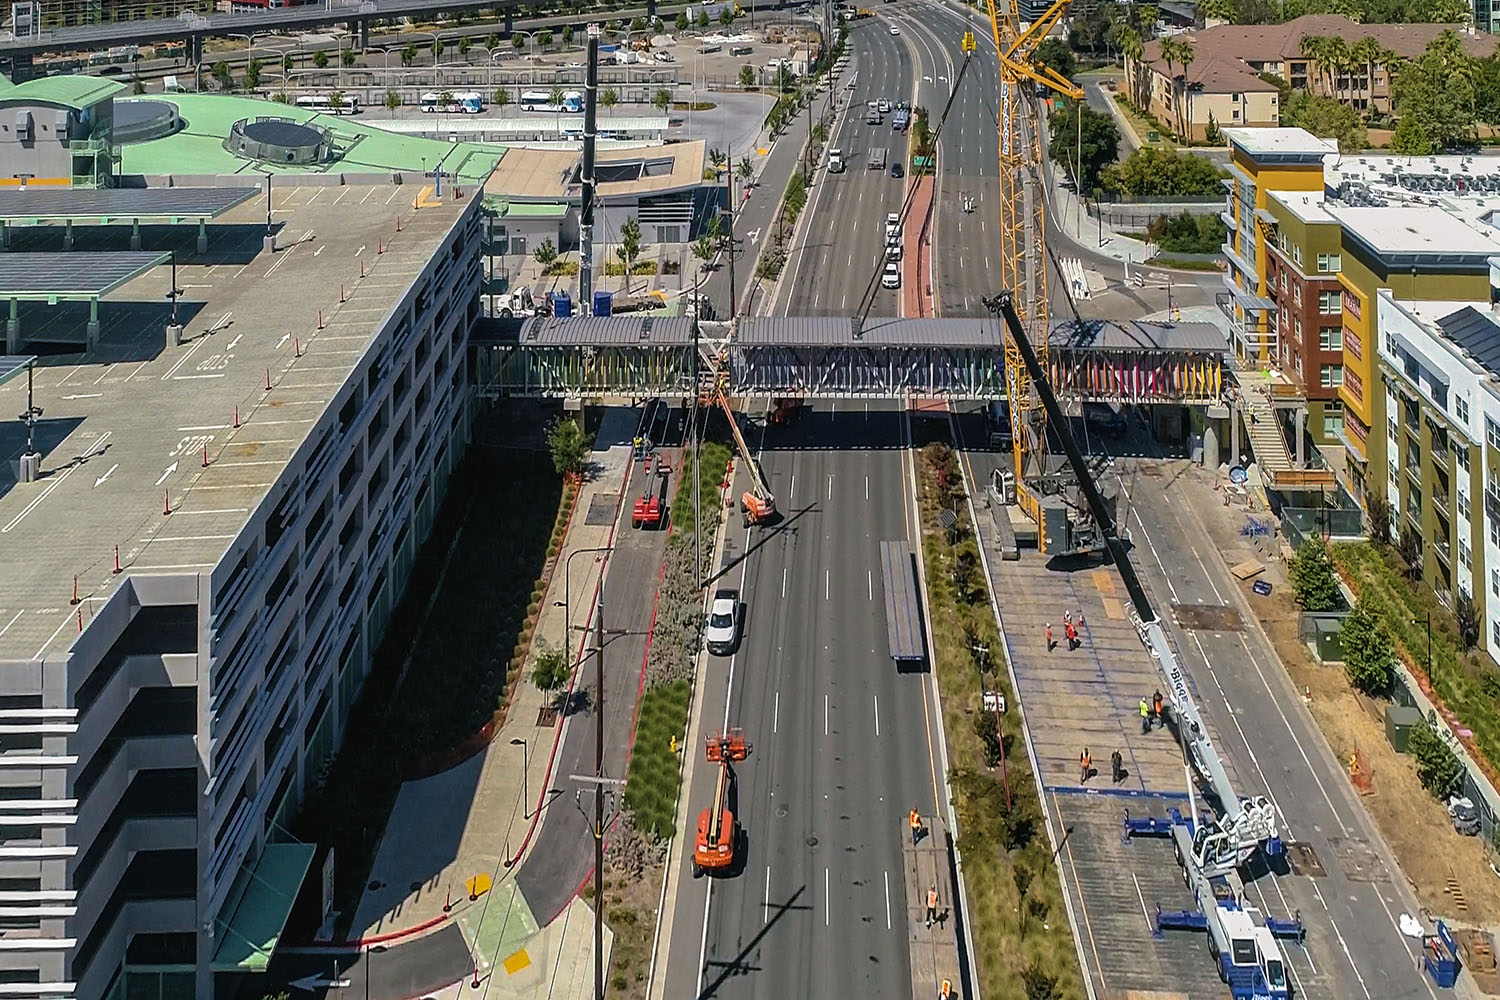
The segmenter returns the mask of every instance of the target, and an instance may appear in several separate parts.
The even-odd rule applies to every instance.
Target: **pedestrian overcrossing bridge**
[[[946,318],[750,317],[728,324],[645,314],[620,316],[481,320],[473,336],[476,382],[486,396],[636,397],[693,395],[705,371],[718,370],[728,381],[727,393],[734,398],[929,398],[941,400],[993,400],[1005,398],[1004,328],[995,318]],[[1208,405],[1222,402],[1226,336],[1215,325],[1203,322],[1071,321],[1054,326],[1048,352],[1049,376],[1056,393],[1066,400],[1134,404],[1166,403]]]

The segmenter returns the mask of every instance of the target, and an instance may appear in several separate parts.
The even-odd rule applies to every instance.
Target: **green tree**
[[[1419,780],[1433,795],[1441,800],[1451,793],[1460,781],[1464,767],[1442,737],[1438,735],[1436,727],[1441,724],[1433,718],[1425,718],[1410,729],[1407,752],[1416,762]]]
[[[536,37],[538,46],[544,49],[550,48],[554,40],[552,31],[548,29],[543,29],[538,32]]]
[[[358,54],[353,48],[339,50],[341,62],[344,67],[353,67],[356,63],[358,58]]]
[[[630,32],[642,32],[646,30],[647,26],[647,20],[642,16],[636,16],[630,23]]]
[[[700,235],[693,245],[692,250],[694,256],[698,258],[706,265],[712,258],[716,252],[713,243],[707,235]]]
[[[722,26],[727,28],[733,24],[734,18],[734,11],[732,6],[726,5],[721,11],[718,17],[719,22]]]
[[[742,184],[746,184],[754,177],[754,166],[749,156],[745,154],[738,163],[736,169],[736,175]]]
[[[402,99],[400,93],[393,89],[387,91],[384,101],[385,108],[394,111],[402,106]]]
[[[1355,688],[1368,694],[1380,695],[1389,691],[1394,680],[1396,657],[1393,641],[1382,620],[1360,601],[1344,620],[1340,633],[1346,672],[1350,682]]]
[[[1426,156],[1437,152],[1437,146],[1415,113],[1400,117],[1391,140],[1390,149],[1393,154],[1408,156]]]
[[[498,34],[492,32],[486,36],[485,44],[485,48],[491,50],[498,48],[500,41]]]
[[[1392,151],[1408,155],[1415,154],[1425,143],[1429,151],[1471,145],[1474,140],[1474,126],[1478,101],[1474,82],[1478,72],[1477,61],[1467,54],[1458,35],[1446,29],[1428,45],[1421,56],[1401,67],[1396,73],[1392,93],[1398,124],[1397,134],[1393,138]],[[1411,120],[1404,135],[1400,126]]]
[[[294,66],[294,57],[292,53],[285,53],[281,60],[281,66],[284,73],[292,70]]]
[[[444,90],[438,94],[438,105],[440,110],[445,110],[454,104],[455,100],[452,92],[448,90]]]
[[[414,43],[407,43],[403,48],[400,56],[403,67],[410,67],[415,60],[418,53],[418,46]]]
[[[432,47],[433,59],[433,64],[436,66],[440,61],[447,47],[444,41],[440,37],[434,38]]]
[[[212,65],[210,72],[211,78],[218,84],[221,89],[227,90],[233,87],[233,77],[227,61],[219,60]]]
[[[1021,978],[1026,1000],[1060,1000],[1062,994],[1058,987],[1056,977],[1048,973],[1039,962],[1033,961],[1022,971]]]
[[[319,50],[314,53],[314,66],[318,69],[326,69],[329,64],[329,58],[325,51]]]
[[[564,687],[571,673],[566,653],[561,649],[552,646],[544,640],[538,639],[538,651],[534,659],[531,677],[533,683],[540,692],[547,693],[557,691]],[[570,420],[557,424],[555,430],[561,430],[563,423],[571,424],[581,439],[582,433],[576,431],[577,424]],[[556,462],[556,454],[554,450],[554,462]],[[553,434],[549,434],[549,443]]]
[[[1198,12],[1202,14],[1204,18],[1229,22],[1234,21],[1237,14],[1237,7],[1233,0],[1201,0],[1198,7]]]
[[[468,34],[460,37],[457,47],[461,58],[466,59],[472,47],[472,42]]]
[[[537,263],[541,265],[545,271],[549,271],[558,259],[558,252],[552,240],[548,237],[533,251],[533,256]]]
[[[1103,167],[1099,175],[1100,185],[1110,193],[1144,196],[1178,197],[1183,196],[1212,196],[1223,190],[1219,180],[1224,176],[1219,168],[1205,158],[1158,147],[1140,147],[1120,164]]]
[[[1076,61],[1073,52],[1066,41],[1056,36],[1046,38],[1036,47],[1032,61],[1049,67],[1061,75],[1070,79],[1075,75]]]
[[[708,150],[707,157],[711,166],[715,172],[716,177],[726,167],[729,158],[727,153],[723,150],[714,146]]]
[[[1332,561],[1327,547],[1320,538],[1309,538],[1298,548],[1288,567],[1289,580],[1297,603],[1306,611],[1316,613],[1337,610],[1343,603]]]
[[[511,102],[510,93],[505,86],[497,87],[492,97],[492,102],[497,109],[503,109]]]
[[[518,52],[526,46],[525,36],[520,33],[515,33],[511,35],[511,43],[514,50]]]
[[[674,21],[675,27],[678,32],[685,32],[690,25],[689,15],[684,11],[679,11]]]
[[[653,34],[658,35],[665,33],[665,21],[659,16],[652,19],[651,28]]]
[[[553,422],[547,433],[548,445],[556,472],[560,475],[576,475],[582,472],[589,452],[589,444],[582,429],[577,422],[571,419],[558,419]]]
[[[1191,86],[1186,74],[1196,55],[1190,43],[1182,38],[1173,37],[1163,39],[1160,44],[1161,57],[1167,64],[1173,87],[1173,102],[1175,118],[1174,128],[1180,136],[1188,136],[1191,114],[1190,110]],[[1173,64],[1181,67],[1180,72],[1172,72]]]
[[[1209,145],[1215,146],[1224,145],[1224,136],[1212,112],[1210,112],[1205,130],[1204,142]]]
[[[549,104],[560,113],[565,96],[565,92],[561,86],[554,84],[549,92]]]
[[[986,766],[993,768],[999,764],[1003,755],[1001,737],[995,713],[986,709],[975,714],[972,725],[975,734],[983,747]]]
[[[247,64],[244,80],[244,86],[247,91],[255,91],[260,85],[263,62],[259,59],[252,58]]]
[[[630,216],[620,227],[620,242],[616,249],[616,255],[623,266],[624,274],[624,291],[628,295],[632,270],[642,251],[642,230],[635,216]]]
[[[611,110],[619,103],[619,95],[617,90],[611,87],[606,87],[600,94],[599,101],[601,106],[607,111]]]
[[[708,28],[710,21],[707,13],[700,9],[696,14],[695,25],[700,31]]]
[[[753,87],[756,82],[756,76],[754,68],[747,63],[741,66],[739,73],[739,83],[742,87],[747,88]]]
[[[561,32],[561,39],[564,46],[569,48],[573,44],[575,33],[575,28],[571,25],[565,25]]]
[[[1214,253],[1226,240],[1226,229],[1224,223],[1216,215],[1206,216],[1195,216],[1183,211],[1175,216],[1162,215],[1151,221],[1146,230],[1147,241],[1170,253]]]
[[[671,92],[664,88],[659,88],[653,94],[651,104],[664,113],[668,110],[672,102]]]
[[[1320,137],[1337,139],[1341,152],[1356,153],[1368,148],[1368,137],[1365,126],[1356,111],[1348,105],[1328,97],[1314,95],[1298,90],[1282,103],[1281,124],[1288,127],[1300,127]]]
[[[1111,113],[1097,111],[1080,102],[1057,106],[1047,118],[1050,132],[1049,156],[1074,177],[1076,190],[1087,193],[1098,187],[1099,172],[1106,166],[1116,161],[1120,138],[1118,128]]]

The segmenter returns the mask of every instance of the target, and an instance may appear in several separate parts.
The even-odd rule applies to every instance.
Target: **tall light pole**
[[[529,811],[529,761],[528,744],[526,740],[519,738],[512,738],[509,744],[521,747],[523,758],[523,818],[530,819],[532,815]]]

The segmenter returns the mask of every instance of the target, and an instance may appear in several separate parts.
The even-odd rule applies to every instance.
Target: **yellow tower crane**
[[[1040,19],[1023,28],[1017,8],[1018,0],[987,0],[992,35],[999,59],[999,151],[1001,198],[1000,241],[1000,286],[1012,291],[1022,323],[1044,371],[1048,370],[1049,312],[1041,129],[1044,125],[1035,92],[1041,88],[1080,102],[1084,96],[1082,89],[1048,66],[1032,62],[1035,49],[1064,16],[1070,0],[1056,0]],[[1027,478],[1047,474],[1045,414],[1015,343],[1006,339],[1006,375],[1017,482],[1017,499],[1028,516],[1041,526],[1039,499],[1025,486]],[[963,47],[969,53],[976,47],[971,33],[964,36]]]

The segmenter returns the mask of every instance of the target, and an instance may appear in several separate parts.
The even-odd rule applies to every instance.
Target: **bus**
[[[470,114],[479,114],[485,110],[485,104],[483,96],[480,92],[469,91],[456,93],[453,96],[463,113]]]
[[[359,103],[358,98],[352,95],[340,94],[340,102],[336,109],[331,102],[331,95],[306,95],[298,96],[295,101],[295,106],[305,110],[342,115],[351,115],[359,113]]]
[[[431,92],[423,93],[418,100],[421,111],[425,113],[466,114],[478,114],[484,110],[484,100],[480,92],[446,92],[442,94]],[[446,95],[447,101],[443,100]]]
[[[583,112],[583,94],[578,91],[567,91],[562,94],[562,104],[553,104],[550,92],[534,91],[526,91],[521,94],[520,107],[522,111],[534,111],[561,112],[577,114]]]

